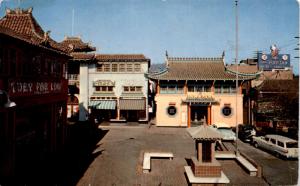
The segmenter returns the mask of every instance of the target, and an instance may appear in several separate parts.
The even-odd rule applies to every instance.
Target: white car
[[[265,136],[253,137],[253,145],[257,148],[259,147],[265,149],[274,153],[278,157],[282,156],[286,158],[298,158],[298,143],[296,140],[290,139],[290,138],[278,135],[267,135]]]
[[[235,141],[236,139],[236,135],[232,130],[230,127],[226,126],[223,125],[223,126],[212,125],[212,127],[222,134],[223,138],[221,139],[224,141]]]

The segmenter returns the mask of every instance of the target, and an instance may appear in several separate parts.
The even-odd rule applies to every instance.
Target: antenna
[[[74,36],[74,20],[75,10],[73,7],[72,12],[72,26],[71,35]]]

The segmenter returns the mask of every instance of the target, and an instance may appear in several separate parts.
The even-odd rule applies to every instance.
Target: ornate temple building
[[[156,83],[155,108],[156,106],[156,120],[155,122],[157,126],[170,126],[191,127],[189,126],[200,124],[201,119],[206,118],[206,122],[209,124],[214,124],[218,125],[224,123],[232,127],[243,122],[243,101],[242,86],[250,80],[256,78],[256,74],[252,73],[238,73],[238,86],[236,89],[236,74],[234,70],[227,69],[224,62],[224,57],[214,58],[192,58],[170,57],[166,56],[166,68],[158,72],[151,73],[148,75],[150,79]]]

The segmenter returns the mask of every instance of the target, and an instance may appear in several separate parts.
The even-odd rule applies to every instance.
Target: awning
[[[115,110],[116,106],[116,101],[114,100],[93,100],[92,102],[91,100],[89,106],[95,108],[95,109],[110,110]]]
[[[120,99],[120,110],[145,110],[145,100],[143,99]]]

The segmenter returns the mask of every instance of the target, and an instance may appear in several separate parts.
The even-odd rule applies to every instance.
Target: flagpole
[[[236,74],[236,107],[235,111],[236,119],[236,155],[240,154],[238,152],[238,120],[238,94],[239,90],[238,85],[238,0],[235,0],[235,28],[236,26],[235,31],[235,56]]]

